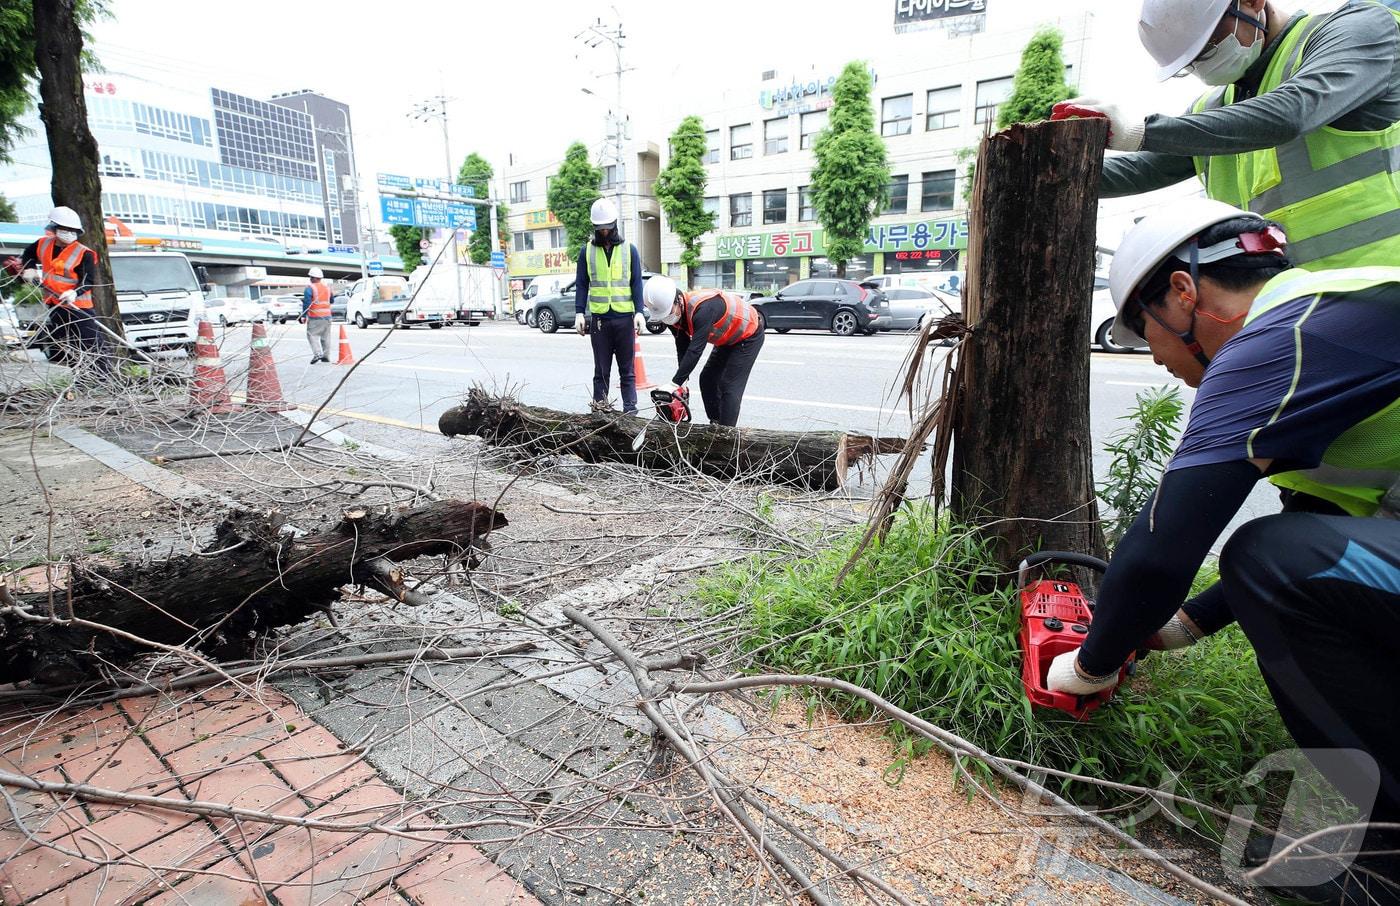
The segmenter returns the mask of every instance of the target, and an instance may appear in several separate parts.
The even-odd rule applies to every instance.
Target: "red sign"
[[[114,95],[117,93],[115,84],[109,81],[94,81],[86,83],[86,87],[95,93],[100,94]]]

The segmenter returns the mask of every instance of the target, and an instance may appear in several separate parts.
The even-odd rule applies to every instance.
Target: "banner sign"
[[[923,252],[927,250],[951,250],[967,248],[968,223],[965,218],[872,225],[866,236],[864,252]],[[717,237],[716,257],[720,260],[787,257],[792,256],[825,256],[824,233],[818,228],[813,229],[755,234],[728,235]]]
[[[895,0],[894,31],[899,34],[935,29],[946,29],[950,35],[978,33],[985,30],[985,18],[986,0]]]
[[[509,263],[509,272],[511,276],[535,276],[549,274],[561,274],[574,273],[576,266],[576,258],[570,257],[566,250],[550,250],[548,251],[525,251],[511,252],[508,257]]]
[[[524,212],[524,229],[530,230],[561,227],[563,225],[553,213],[547,209]]]

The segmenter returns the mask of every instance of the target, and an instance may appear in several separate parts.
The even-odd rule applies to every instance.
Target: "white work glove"
[[[65,305],[71,306],[76,302],[77,296],[76,290],[68,290],[59,295],[59,301]]]
[[[1195,644],[1200,640],[1197,632],[1186,625],[1179,614],[1173,616],[1164,626],[1147,641],[1146,647],[1153,650],[1174,650],[1184,648]]]
[[[1142,149],[1146,121],[1128,119],[1116,105],[1102,102],[1090,97],[1081,97],[1054,104],[1051,120],[1058,120],[1082,117],[1102,117],[1108,119],[1110,124],[1107,145],[1110,150],[1133,152]]]
[[[585,316],[581,313],[576,313],[574,323],[574,328],[579,335],[586,335],[586,321]]]
[[[674,395],[679,388],[677,384],[669,382],[658,385],[657,390],[669,393]]]
[[[1079,695],[1091,695],[1115,686],[1119,678],[1119,670],[1104,677],[1088,677],[1079,670],[1077,663],[1078,648],[1059,655],[1053,660],[1047,674],[1047,687],[1052,691],[1064,692]]]
[[[22,271],[21,278],[25,283],[32,285],[38,285],[40,282],[40,275],[38,270],[34,268],[27,268]]]
[[[646,318],[641,312],[634,315],[634,327],[637,335],[641,335],[646,329]]]

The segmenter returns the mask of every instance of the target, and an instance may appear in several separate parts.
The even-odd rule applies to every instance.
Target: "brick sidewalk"
[[[7,788],[8,800],[0,812],[0,898],[6,904],[281,904],[474,904],[478,906],[539,906],[519,884],[469,844],[418,841],[372,832],[333,832],[203,817],[145,807],[122,807]],[[142,697],[42,718],[13,716],[0,719],[0,769],[49,781],[81,783],[138,794],[214,802],[290,816],[306,816],[349,823],[432,820],[381,780],[377,773],[281,694],[264,688],[260,702],[221,690],[174,698]]]

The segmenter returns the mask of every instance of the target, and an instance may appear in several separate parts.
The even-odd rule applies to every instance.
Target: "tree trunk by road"
[[[71,683],[98,676],[108,663],[119,665],[153,649],[104,630],[68,621],[81,619],[165,645],[188,645],[221,658],[246,656],[258,632],[297,622],[337,600],[342,584],[374,584],[402,601],[417,593],[403,589],[390,563],[439,554],[460,555],[471,562],[491,530],[507,525],[506,518],[483,503],[448,500],[411,510],[377,514],[353,510],[330,529],[296,536],[282,515],[236,511],[224,519],[207,551],[149,563],[129,563],[110,568],[74,568],[66,587],[54,592],[19,596],[19,611],[0,616],[0,683],[32,679],[45,684]]]
[[[94,313],[113,331],[124,336],[116,301],[106,240],[101,198],[98,147],[88,125],[83,86],[82,57],[83,39],[74,0],[34,0],[33,13],[40,98],[39,111],[46,130],[52,169],[51,197],[55,205],[70,207],[80,216],[84,229],[79,241],[94,250],[97,258],[96,284],[93,288]],[[109,347],[110,354],[124,355],[122,348]]]
[[[899,453],[907,441],[901,438],[881,438],[838,432],[785,432],[689,423],[677,426],[657,419],[647,420],[607,413],[578,414],[522,404],[508,398],[492,397],[480,388],[472,388],[464,405],[448,410],[439,419],[439,431],[448,436],[477,435],[497,445],[518,445],[535,454],[571,453],[591,462],[608,461],[634,463],[650,469],[687,471],[694,470],[713,477],[789,485],[814,490],[834,490],[842,486],[849,468],[870,460],[876,455]],[[632,441],[645,425],[647,433],[641,449],[632,451]]]
[[[1033,549],[1060,549],[1102,555],[1104,548],[1093,481],[1089,405],[1089,325],[1096,242],[1097,187],[1108,125],[1102,118],[1015,126],[982,139],[972,205],[964,309],[972,333],[965,341],[952,468],[952,509],[957,518],[984,525],[984,533],[1008,569]]]

